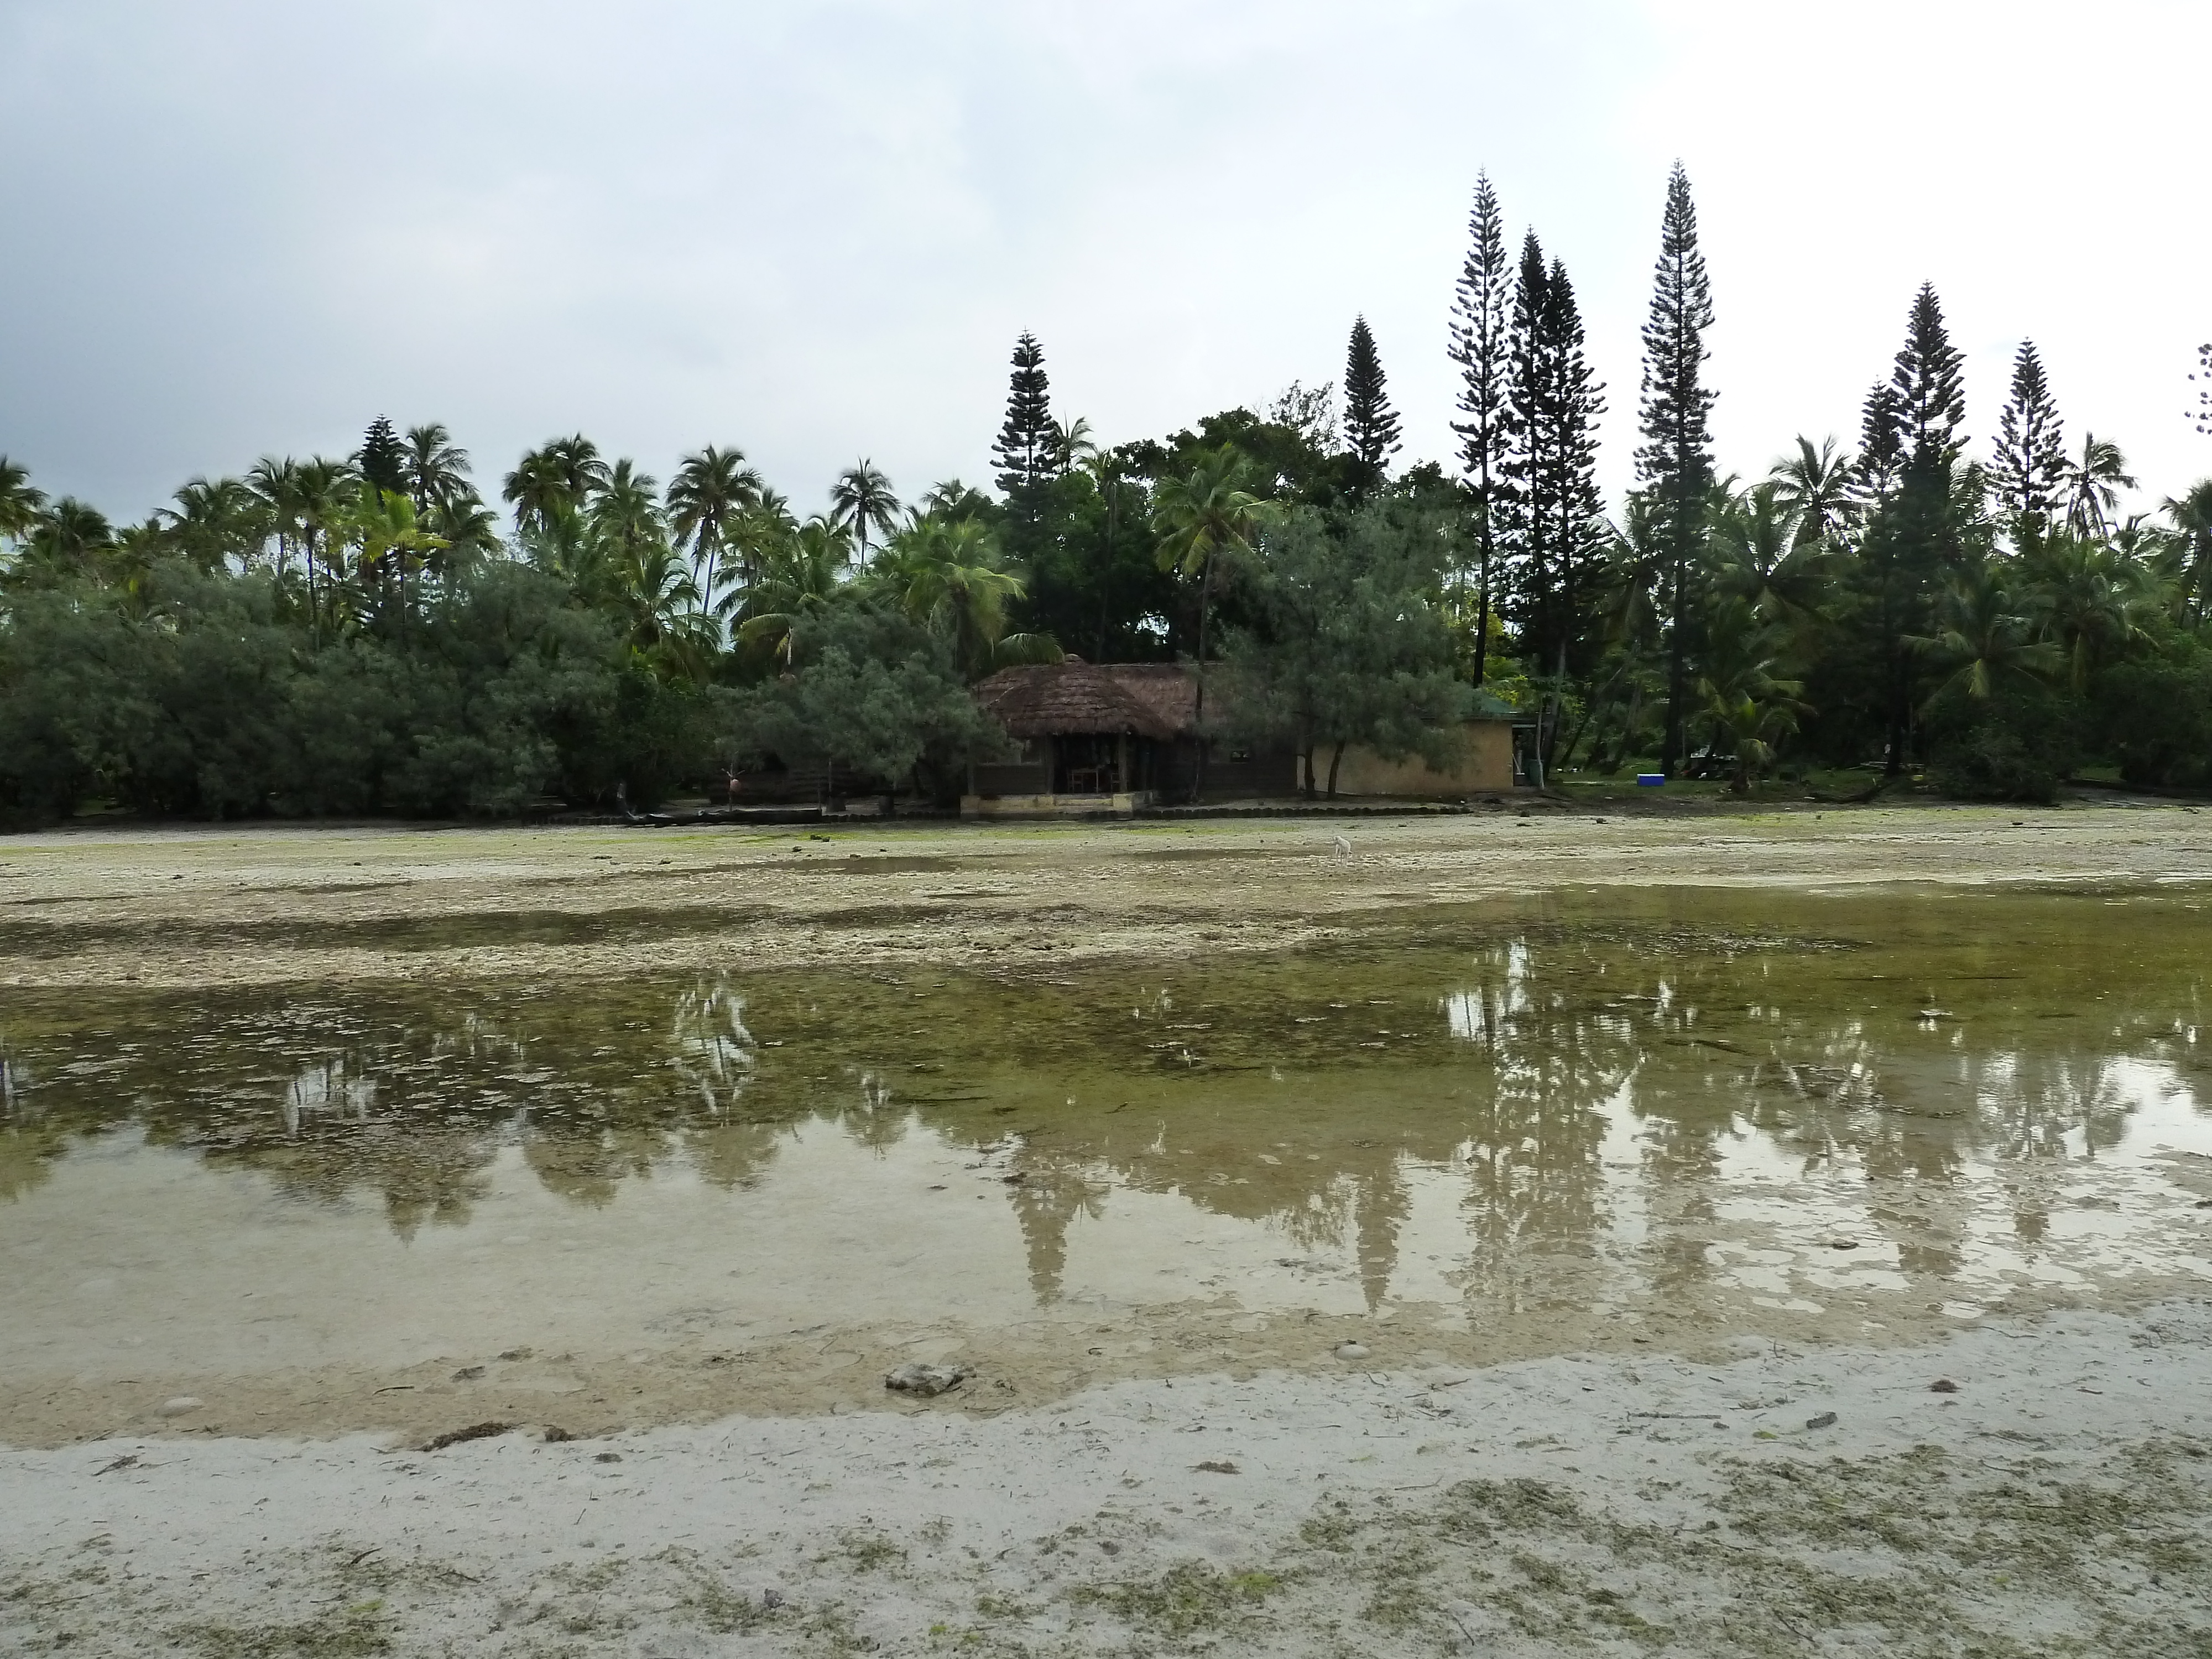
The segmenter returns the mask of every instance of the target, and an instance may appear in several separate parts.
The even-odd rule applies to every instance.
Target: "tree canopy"
[[[1299,749],[1318,787],[1342,744],[1429,755],[1477,699],[1511,705],[1533,781],[1659,765],[1755,788],[1766,775],[1856,767],[1976,795],[2044,795],[2084,767],[2148,787],[2212,787],[2212,478],[2172,481],[2154,505],[2110,433],[2067,434],[2060,380],[2024,340],[1985,451],[1966,428],[1966,367],[1933,284],[1906,298],[1902,343],[1857,410],[1856,439],[1776,432],[1771,465],[1727,475],[1715,456],[1708,335],[1717,316],[1688,178],[1678,165],[1665,183],[1639,388],[1633,489],[1609,505],[1595,483],[1604,403],[1574,282],[1530,226],[1514,244],[1497,188],[1478,177],[1456,280],[1437,282],[1453,386],[1449,461],[1402,459],[1409,429],[1364,313],[1352,325],[1341,386],[1297,385],[1164,433],[1108,443],[1082,416],[1053,408],[1041,340],[1016,339],[1000,426],[975,422],[996,490],[949,478],[903,493],[866,456],[796,506],[729,442],[696,447],[656,472],[577,432],[548,438],[479,488],[474,459],[443,423],[374,417],[349,455],[264,455],[234,476],[192,477],[144,522],[121,523],[0,454],[0,812],[17,820],[105,806],[178,814],[515,812],[549,804],[643,806],[770,757],[836,789],[866,783],[943,795],[997,741],[967,687],[1003,666],[1060,659],[1189,664],[1204,727]],[[2197,425],[2212,405],[2211,345],[2199,352]]]

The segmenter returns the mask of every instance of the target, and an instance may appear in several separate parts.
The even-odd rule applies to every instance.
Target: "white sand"
[[[422,1453],[370,1440],[147,1439],[0,1453],[0,1650],[112,1654],[702,1655],[733,1653],[1802,1654],[1812,1652],[2192,1655],[2212,1653],[2212,1303],[2189,1303],[2133,1319],[2087,1313],[1972,1328],[1934,1348],[1756,1352],[1718,1368],[1661,1355],[1522,1362],[1472,1371],[1132,1382],[988,1418],[917,1406],[848,1415],[744,1419],[551,1444],[522,1432]]]

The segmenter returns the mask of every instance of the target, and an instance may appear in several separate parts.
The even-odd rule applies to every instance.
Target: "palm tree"
[[[636,548],[621,567],[617,606],[623,617],[625,640],[633,651],[647,654],[682,631],[686,619],[699,614],[699,592],[684,556],[664,541]]]
[[[1716,747],[1723,738],[1734,743],[1731,791],[1747,794],[1757,773],[1771,762],[1775,739],[1796,730],[1802,684],[1776,672],[1787,655],[1787,630],[1765,619],[1751,601],[1740,594],[1724,599],[1707,612],[1697,690],[1713,728]]]
[[[1203,726],[1208,616],[1217,566],[1226,558],[1250,555],[1258,530],[1273,515],[1271,506],[1247,488],[1250,465],[1231,443],[1205,454],[1188,476],[1161,478],[1153,495],[1153,522],[1159,537],[1159,567],[1200,578],[1195,722]],[[1201,740],[1193,796],[1203,788],[1206,750]]]
[[[1053,429],[1051,440],[1052,459],[1056,471],[1063,475],[1097,459],[1101,453],[1087,418],[1078,417],[1070,422],[1056,424]]]
[[[27,469],[0,453],[0,539],[21,540],[28,536],[39,522],[47,500],[43,493],[29,484]]]
[[[472,489],[457,496],[434,503],[422,525],[442,545],[426,560],[426,568],[443,584],[476,568],[499,550],[501,543],[496,517]]]
[[[545,529],[560,510],[582,511],[592,494],[605,483],[611,473],[594,444],[580,434],[567,438],[554,440],[526,454],[503,481],[502,496],[514,509],[518,530]]]
[[[2027,584],[2025,598],[2045,638],[2053,639],[2063,652],[2072,689],[2083,690],[2093,670],[2112,653],[2142,636],[2141,615],[2152,599],[2152,574],[2143,564],[2106,544],[2063,532],[2039,538],[2020,562]]]
[[[832,510],[830,521],[850,531],[858,545],[861,567],[868,563],[870,529],[884,537],[891,533],[902,507],[887,477],[864,457],[857,464],[841,473],[831,491]]]
[[[2199,481],[2180,498],[2168,498],[2162,505],[2177,533],[2172,561],[2179,614],[2185,624],[2201,622],[2212,609],[2212,477]]]
[[[1722,595],[1742,599],[1763,621],[1802,626],[1816,619],[1826,592],[1832,550],[1826,538],[1805,536],[1803,514],[1779,482],[1771,479],[1729,501],[1714,522],[1711,544],[1714,585]]]
[[[1082,462],[1106,508],[1099,585],[1099,628],[1094,660],[1105,660],[1107,648],[1106,637],[1111,611],[1111,580],[1118,533],[1121,478],[1119,464],[1115,456],[1091,443]]]
[[[638,470],[627,457],[613,464],[592,498],[588,511],[594,527],[621,557],[635,557],[651,545],[666,544],[665,525],[659,505],[658,482]]]
[[[160,509],[155,516],[166,525],[171,544],[204,570],[213,571],[234,558],[248,566],[267,540],[272,528],[265,503],[244,480],[229,477],[212,479],[195,477],[174,493],[177,507]]]
[[[1049,635],[1006,633],[1007,602],[1022,598],[1025,586],[1019,576],[1005,568],[996,534],[982,522],[973,519],[947,520],[931,516],[920,520],[896,536],[878,566],[878,580],[896,592],[904,611],[945,636],[962,669],[974,678],[1015,662],[1057,662],[1065,653]]]
[[[842,588],[852,558],[848,531],[817,514],[767,550],[757,580],[748,592],[736,634],[740,643],[750,646],[772,641],[774,657],[788,668],[793,662],[799,625],[828,608]]]
[[[261,503],[263,513],[276,542],[276,576],[280,588],[286,585],[291,551],[303,534],[301,465],[289,457],[280,462],[265,455],[248,471],[246,483]]]
[[[453,445],[445,425],[434,422],[410,428],[404,447],[404,472],[419,519],[428,519],[434,507],[443,507],[477,495],[469,478],[470,459],[467,452]]]
[[[371,585],[380,590],[396,579],[401,626],[406,624],[409,599],[408,579],[410,569],[418,568],[428,556],[444,546],[443,541],[418,521],[410,495],[380,489],[365,481],[359,488],[358,499],[348,528],[357,546],[356,569],[365,589]]]
[[[316,580],[319,540],[325,595],[335,580],[344,576],[333,555],[357,494],[358,474],[349,461],[315,456],[299,466],[296,482],[300,531],[307,580],[311,642],[319,640],[320,619]]]
[[[978,489],[965,484],[956,477],[942,481],[932,486],[921,499],[916,516],[931,515],[949,518],[966,518],[987,515],[991,505],[989,498]]]
[[[2103,538],[2110,533],[2107,516],[2117,506],[2119,489],[2136,488],[2136,479],[2127,472],[2125,459],[2117,445],[2085,432],[2082,457],[2067,468],[2067,526],[2078,536]]]
[[[739,515],[759,504],[764,483],[738,449],[708,447],[682,459],[669,485],[665,501],[668,526],[678,547],[689,547],[694,575],[705,608],[714,608],[715,586],[723,572],[723,556]]]
[[[1808,541],[1838,540],[1853,512],[1853,465],[1849,453],[1841,450],[1832,436],[1823,439],[1817,450],[1810,440],[1802,435],[1796,439],[1797,453],[1778,459],[1771,469],[1768,483],[1772,486],[1777,504],[1796,515],[1796,537]]]
[[[114,533],[109,521],[98,510],[75,497],[64,496],[41,513],[24,541],[23,556],[12,574],[34,572],[47,580],[99,575],[104,555],[114,545]]]
[[[1933,635],[1907,635],[1908,643],[1951,672],[1931,695],[1929,702],[1956,686],[1978,702],[2004,685],[2041,684],[2064,666],[2063,654],[2057,646],[2037,637],[2033,622],[2005,585],[2003,570],[1993,564],[1954,583],[1940,600],[1937,630]]]

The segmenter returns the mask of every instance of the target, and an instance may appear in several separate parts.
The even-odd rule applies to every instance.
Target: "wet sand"
[[[1777,1654],[1883,1650],[2200,1654],[2212,1632],[2212,1304],[2194,1271],[2015,1295],[1961,1332],[1932,1304],[1887,1323],[1703,1302],[1632,1324],[1568,1309],[1483,1332],[1203,1302],[1086,1324],[1069,1306],[990,1335],[872,1314],[809,1331],[797,1317],[744,1348],[616,1328],[669,1315],[579,1272],[568,1289],[610,1331],[575,1344],[483,1328],[371,1357],[314,1341],[208,1376],[161,1359],[125,1376],[94,1352],[115,1329],[76,1262],[57,1260],[40,1334],[61,1354],[75,1322],[93,1346],[11,1394],[0,1471],[0,1644],[102,1652],[554,1654],[1058,1652]],[[1699,885],[1817,892],[1907,882],[2137,889],[2212,880],[2212,816],[2177,805],[2047,810],[1900,807],[1685,817],[1504,813],[1435,819],[794,832],[569,830],[81,831],[0,840],[0,989],[529,981],[580,985],[673,970],[940,967],[1032,981],[1070,963],[1178,963],[1388,936],[1437,903],[1572,887]],[[966,1360],[977,1375],[927,1404],[886,1395],[882,1371],[902,1359]],[[512,1432],[422,1454],[430,1436],[489,1420]],[[2178,1166],[2176,1189],[2212,1200],[2212,1174]]]
[[[1774,812],[1602,815],[1544,806],[1438,817],[1157,822],[1116,825],[969,826],[920,823],[773,835],[750,830],[297,828],[82,830],[0,838],[0,986],[189,986],[401,978],[619,976],[647,970],[921,963],[1022,972],[1072,962],[1171,960],[1281,950],[1387,925],[1409,908],[1578,885],[1747,885],[1818,890],[1879,883],[2149,883],[2212,880],[2212,813],[2185,805],[2069,806],[2054,809],[1937,806],[1811,808]]]
[[[2128,1319],[2076,1313],[2030,1325],[1996,1322],[1924,1348],[1876,1352],[1741,1342],[1735,1355],[1695,1364],[1662,1352],[1383,1372],[1342,1361],[1323,1374],[1128,1382],[982,1420],[940,1408],[721,1422],[555,1443],[520,1431],[422,1452],[389,1440],[127,1439],[0,1456],[0,1647],[122,1655],[704,1656],[726,1654],[1407,1656],[1937,1654],[2202,1656],[2212,1624],[2212,1323],[2201,1303]]]

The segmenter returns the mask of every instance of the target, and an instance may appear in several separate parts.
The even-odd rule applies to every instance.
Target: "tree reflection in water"
[[[1942,1281],[1966,1272],[1982,1215],[2005,1213],[2011,1248],[2034,1261],[2081,1173],[2122,1146],[2146,1101],[2186,1115],[2196,1105],[2178,1073],[2205,1002],[2194,915],[2137,905],[2124,916],[2130,951],[2100,952],[2113,913],[2060,900],[1799,900],[1706,892],[1466,912],[1401,951],[1149,970],[1141,987],[1110,969],[1044,983],[795,975],[595,983],[116,1000],[88,1018],[57,999],[11,1022],[0,1048],[0,1200],[30,1194],[74,1138],[138,1125],[149,1142],[265,1174],[282,1194],[319,1205],[374,1195],[399,1233],[467,1222],[510,1148],[546,1191],[588,1207],[680,1169],[734,1196],[769,1179],[798,1132],[816,1124],[886,1158],[913,1139],[1001,1156],[1035,1297],[1061,1295],[1073,1231],[1109,1216],[1115,1189],[1175,1196],[1211,1215],[1247,1222],[1304,1255],[1336,1255],[1371,1310],[1389,1302],[1413,1231],[1454,1216],[1455,1237],[1421,1237],[1475,1321],[1638,1297],[1660,1306],[1709,1288],[1729,1270],[1716,1243],[1753,1237],[1740,1202],[1750,1182],[1817,1200],[1816,1213],[1892,1246],[1904,1272]]]

